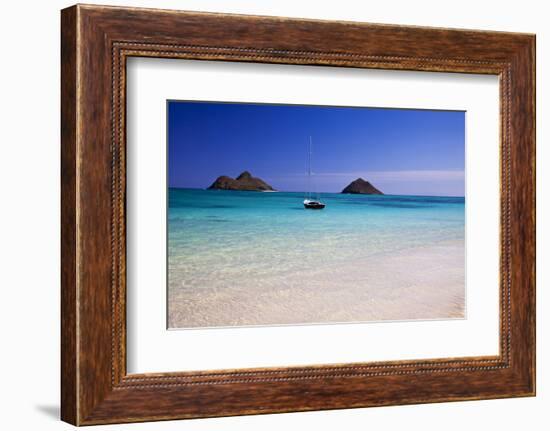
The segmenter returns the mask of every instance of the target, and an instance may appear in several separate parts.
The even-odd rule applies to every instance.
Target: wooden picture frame
[[[75,425],[82,425],[405,404],[527,396],[535,395],[535,35],[525,34],[415,27],[111,7],[77,5],[62,11],[61,43],[62,171],[62,232],[61,419]],[[125,270],[125,64],[130,56],[334,66],[361,68],[491,74],[500,76],[501,185],[500,252],[500,355],[494,356],[256,369],[128,375],[126,371]]]

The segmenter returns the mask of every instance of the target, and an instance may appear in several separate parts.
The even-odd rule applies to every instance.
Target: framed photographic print
[[[62,420],[81,425],[527,396],[535,395],[535,36],[522,34],[80,5],[62,10]]]

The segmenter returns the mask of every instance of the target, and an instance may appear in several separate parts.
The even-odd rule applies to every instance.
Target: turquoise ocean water
[[[170,290],[179,292],[244,285],[252,279],[257,280],[260,287],[263,280],[291,279],[292,274],[298,275],[306,268],[346,265],[359,259],[392,254],[410,249],[458,240],[464,241],[465,229],[465,201],[463,197],[383,196],[322,193],[320,197],[327,206],[322,210],[307,210],[303,208],[304,193],[276,192],[271,193],[170,188],[169,193],[168,232],[168,281]]]

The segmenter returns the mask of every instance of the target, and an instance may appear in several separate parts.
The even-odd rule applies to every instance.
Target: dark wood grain
[[[62,317],[61,338],[61,416],[63,420],[72,423],[78,423],[77,368],[77,302],[76,291],[77,287],[76,276],[77,271],[76,266],[76,215],[77,211],[76,194],[76,112],[77,99],[76,95],[77,79],[76,66],[77,61],[76,40],[76,8],[67,9],[62,15],[61,26],[61,253],[62,257],[61,276],[61,311]]]
[[[535,395],[535,194],[534,89],[535,39],[534,35],[321,21],[92,6],[75,6],[62,12],[62,419],[76,425],[183,418],[329,409]],[[125,248],[126,58],[137,56],[367,68],[494,74],[500,76],[501,134],[501,208],[500,355],[493,357],[446,358],[416,361],[348,364],[279,368],[126,375],[125,323],[126,271]]]

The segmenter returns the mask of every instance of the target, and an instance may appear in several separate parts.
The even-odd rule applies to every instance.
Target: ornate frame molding
[[[62,419],[74,424],[90,424],[337,408],[533,395],[535,374],[534,214],[534,35],[283,19],[79,5],[62,11],[62,339]],[[501,132],[501,210],[500,355],[493,357],[442,358],[432,360],[344,364],[283,368],[126,375],[125,198],[126,59],[132,56],[335,66],[366,68],[494,74],[500,76]],[[313,33],[322,41],[313,42],[306,39]],[[259,36],[255,29],[262,27],[269,29]],[[323,36],[337,34],[338,38]]]

